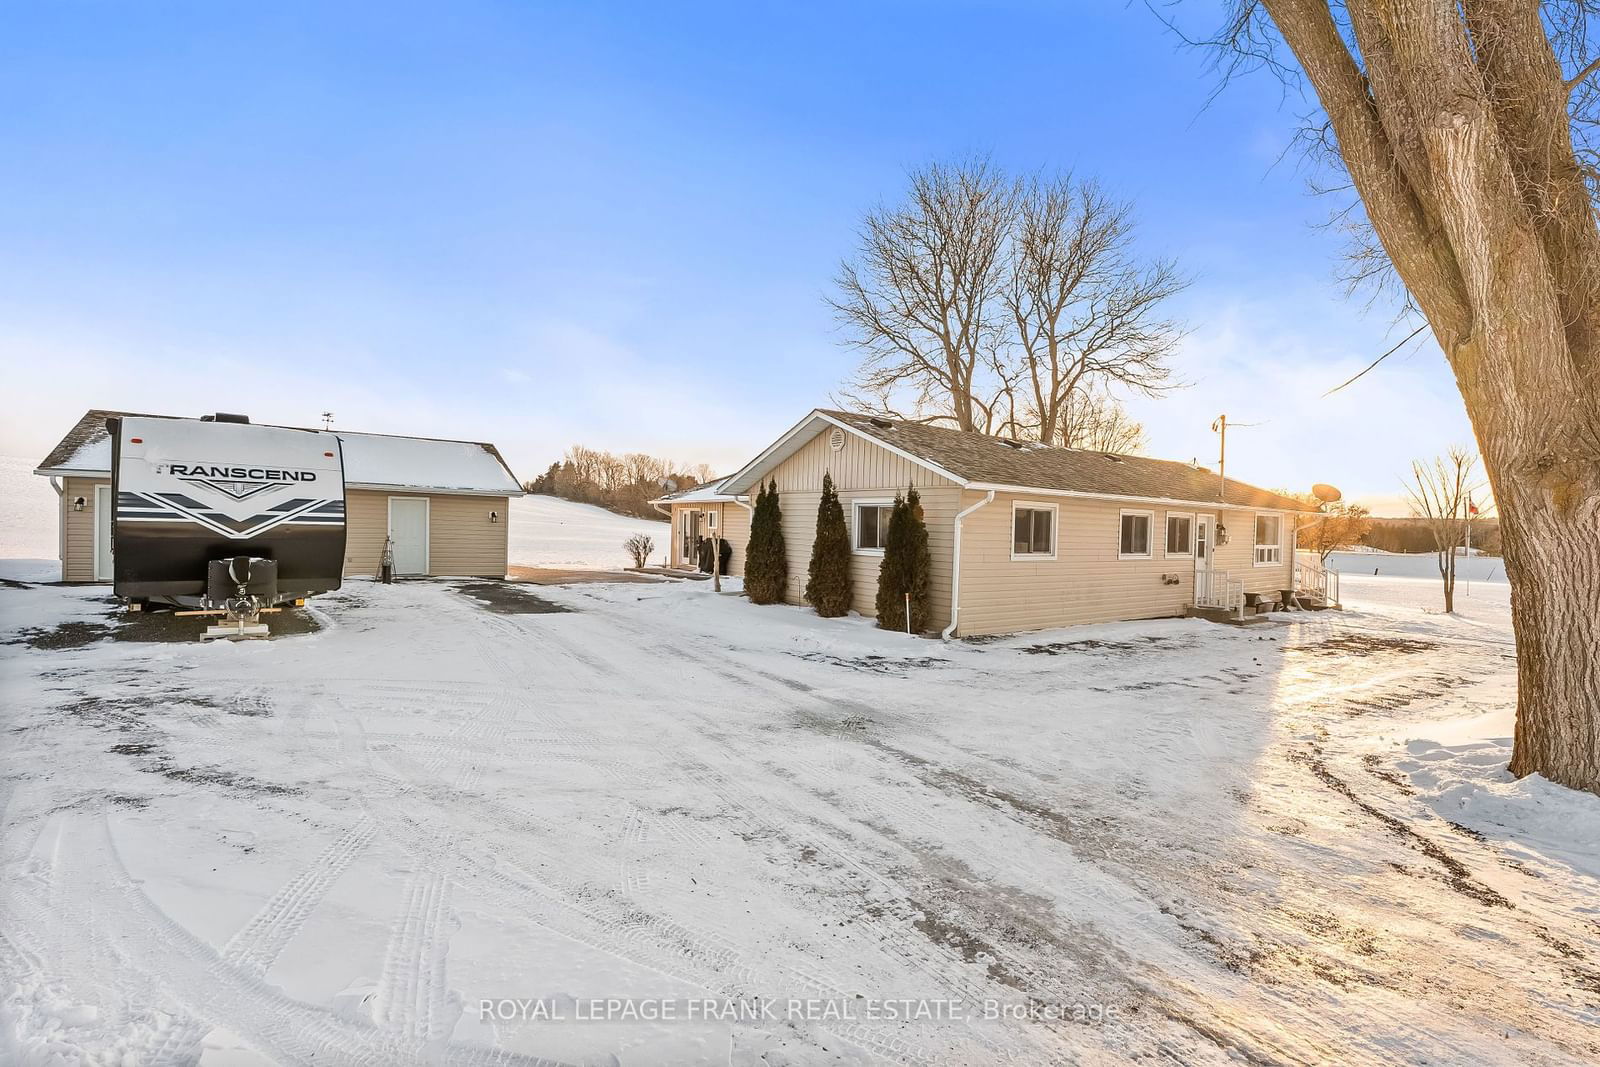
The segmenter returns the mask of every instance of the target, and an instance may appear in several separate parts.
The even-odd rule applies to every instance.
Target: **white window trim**
[[[1146,560],[1154,558],[1154,511],[1141,509],[1120,509],[1117,539],[1119,560]],[[1130,515],[1138,515],[1146,517],[1148,521],[1147,551],[1143,553],[1121,553],[1121,531],[1123,524],[1123,519]]]
[[[1015,500],[1012,504],[1011,523],[1007,533],[1011,561],[1023,562],[1044,562],[1055,561],[1058,557],[1059,535],[1059,506],[1055,503],[1026,500]],[[1015,518],[1018,510],[1028,510],[1047,511],[1052,512],[1051,535],[1050,553],[1017,553],[1015,549]]]
[[[1163,558],[1192,559],[1195,553],[1195,540],[1197,529],[1197,514],[1192,512],[1168,511],[1165,515],[1163,535]],[[1168,549],[1170,521],[1175,518],[1185,518],[1189,520],[1189,534],[1187,551],[1181,552],[1173,552]],[[1119,547],[1120,545],[1120,529],[1119,531]]]
[[[708,509],[703,513],[706,517],[706,529],[709,531],[715,531],[717,527],[718,512]]]
[[[1281,567],[1285,564],[1283,560],[1284,522],[1284,517],[1281,513],[1271,512],[1258,512],[1253,514],[1252,531],[1252,559],[1254,568],[1264,568]],[[1259,520],[1264,517],[1276,519],[1279,524],[1276,544],[1256,542],[1257,531]],[[1276,546],[1279,556],[1277,560],[1262,562],[1257,559],[1258,549]]]
[[[892,507],[894,503],[893,498],[864,498],[851,500],[851,523],[850,534],[852,554],[866,556],[884,556],[884,548],[859,548],[859,534],[860,530],[859,511],[862,507]],[[880,529],[880,539],[886,535],[886,529]]]

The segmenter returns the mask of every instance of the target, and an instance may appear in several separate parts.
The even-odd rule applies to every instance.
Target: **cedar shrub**
[[[852,592],[850,566],[851,546],[841,504],[830,474],[825,472],[817,515],[816,530],[809,566],[805,598],[821,617],[840,617],[849,611]]]
[[[753,603],[767,604],[782,602],[787,578],[787,559],[782,529],[779,496],[775,481],[770,481],[757,495],[746,554],[744,583],[746,594]]]
[[[910,632],[923,633],[929,626],[929,596],[931,561],[927,531],[919,495],[914,487],[909,487],[905,496],[896,495],[885,542],[885,549],[880,569],[876,602],[878,623],[881,628],[906,631],[906,594],[910,597]]]

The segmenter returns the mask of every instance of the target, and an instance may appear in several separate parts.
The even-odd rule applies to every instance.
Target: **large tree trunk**
[[[1518,712],[1512,773],[1538,773],[1569,786],[1600,792],[1600,228],[1572,147],[1567,87],[1534,2],[1502,0],[1265,0],[1266,7],[1317,92],[1374,231],[1450,361],[1478,440],[1500,513],[1518,654]]]
[[[1512,584],[1512,618],[1517,642],[1518,708],[1511,772],[1518,777],[1537,772],[1564,785],[1600,793],[1600,654],[1600,511],[1591,487],[1587,502],[1565,508],[1554,502],[1559,493],[1500,480],[1495,485],[1507,572]]]
[[[1600,450],[1599,411],[1570,400],[1587,392],[1566,354],[1562,325],[1546,301],[1516,297],[1517,279],[1529,277],[1509,255],[1495,319],[1480,326],[1487,343],[1461,346],[1464,359],[1452,359],[1480,444],[1499,514],[1518,660],[1517,722],[1511,771],[1519,776],[1537,772],[1564,785],[1600,793]]]

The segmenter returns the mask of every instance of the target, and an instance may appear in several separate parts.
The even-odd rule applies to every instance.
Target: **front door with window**
[[[696,544],[701,536],[702,512],[685,510],[680,513],[680,552],[679,563],[683,566],[693,567],[697,565]]]
[[[1194,563],[1195,571],[1195,592],[1197,600],[1209,596],[1209,580],[1214,542],[1215,516],[1202,514],[1196,516],[1195,523]]]
[[[429,501],[425,498],[390,497],[389,502],[389,536],[391,540],[395,573],[399,575],[426,575],[429,571]]]

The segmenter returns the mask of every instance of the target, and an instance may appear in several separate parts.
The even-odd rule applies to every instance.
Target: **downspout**
[[[61,569],[61,578],[64,582],[66,578],[65,560],[67,539],[64,492],[64,479],[51,475],[48,480],[58,497],[58,559]]]
[[[995,490],[990,489],[983,499],[958,513],[954,521],[954,526],[951,599],[951,621],[941,634],[941,639],[948,641],[956,630],[958,621],[961,555],[963,520],[969,515],[986,506],[994,500]]]

